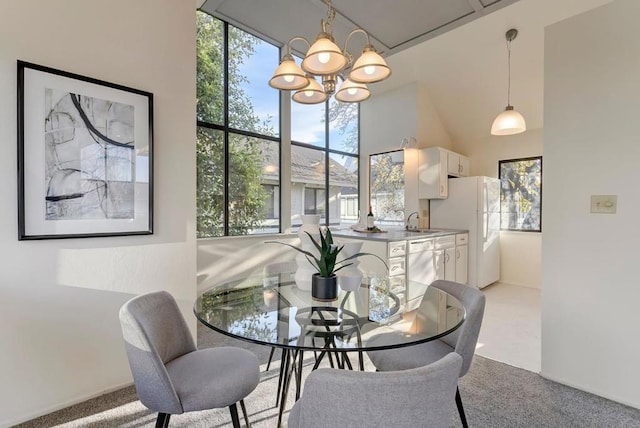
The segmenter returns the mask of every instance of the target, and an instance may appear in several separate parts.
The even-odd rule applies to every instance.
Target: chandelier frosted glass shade
[[[307,75],[308,82],[307,86],[298,90],[293,94],[292,99],[298,103],[307,104],[316,104],[324,102],[328,97],[323,88],[312,76]]]
[[[509,105],[503,112],[499,114],[493,122],[491,129],[491,135],[500,135],[500,136],[517,134],[526,131],[526,125],[524,117],[517,111],[512,108],[514,107]]]
[[[298,90],[308,85],[308,80],[305,74],[295,62],[291,55],[285,55],[277,69],[275,71],[272,77],[268,82],[271,87],[281,90]]]
[[[358,83],[373,83],[381,81],[390,76],[391,70],[384,59],[379,55],[371,45],[367,45],[364,49],[362,54],[355,62],[349,75],[349,79]]]
[[[359,83],[354,82],[347,78],[342,84],[339,90],[335,93],[335,98],[339,101],[347,103],[360,102],[365,100],[369,98],[371,94],[369,90],[365,84]]]
[[[305,57],[302,62],[302,69],[311,74],[316,75],[329,75],[337,73],[345,67],[347,63],[347,59],[343,54],[340,49],[329,37],[325,36],[321,33],[307,52]]]

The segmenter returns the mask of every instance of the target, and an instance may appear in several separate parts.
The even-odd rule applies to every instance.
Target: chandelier
[[[296,102],[304,104],[316,104],[324,102],[333,94],[338,101],[348,103],[360,102],[369,98],[371,94],[366,84],[380,82],[390,76],[391,70],[384,59],[378,54],[371,43],[369,34],[361,28],[354,29],[348,36],[342,50],[336,44],[332,34],[332,28],[336,13],[330,0],[322,0],[328,7],[327,20],[321,20],[321,30],[313,44],[309,43],[304,37],[297,36],[290,39],[286,45],[286,52],[269,82],[270,86],[278,90],[294,91],[292,98]],[[367,42],[360,57],[353,63],[353,57],[347,50],[347,45],[351,37],[357,33],[363,33],[367,38]],[[300,67],[295,62],[291,53],[291,44],[296,41],[304,41],[309,47]],[[319,76],[320,82],[317,81],[315,76]],[[347,75],[345,71],[350,67]]]

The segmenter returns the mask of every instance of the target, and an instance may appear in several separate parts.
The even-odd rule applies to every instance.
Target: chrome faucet
[[[410,213],[406,220],[405,226],[405,230],[414,230],[418,228],[416,227],[411,227],[410,222],[411,218],[415,213],[417,219],[419,220],[419,214],[417,211]]]

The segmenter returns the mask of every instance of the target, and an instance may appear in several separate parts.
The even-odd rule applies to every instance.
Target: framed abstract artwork
[[[19,240],[51,239],[153,234],[153,95],[147,92],[18,60],[17,67],[18,99],[18,212]]]

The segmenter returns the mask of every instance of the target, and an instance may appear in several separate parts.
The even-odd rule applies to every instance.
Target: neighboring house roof
[[[314,184],[324,187],[325,181],[324,171],[325,161],[325,152],[320,150],[297,146],[292,146],[291,155],[292,167],[291,176],[292,183]],[[356,188],[358,183],[358,175],[350,171],[338,162],[330,157],[329,162],[329,178],[331,185]],[[277,179],[279,172],[278,156],[276,143],[263,146],[263,168],[264,174],[267,179],[273,178]],[[357,168],[357,158],[354,159]]]

